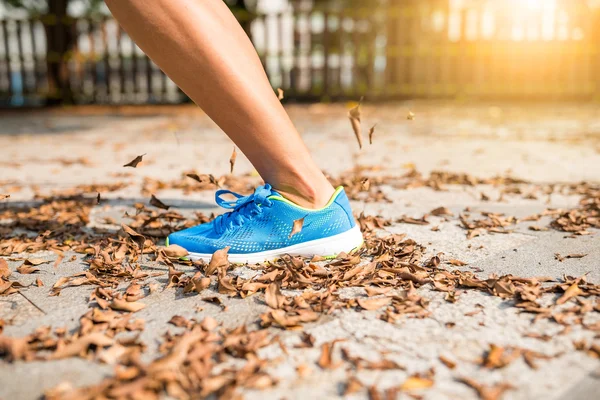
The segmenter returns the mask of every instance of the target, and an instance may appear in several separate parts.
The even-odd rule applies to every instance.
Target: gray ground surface
[[[361,371],[356,375],[365,384],[383,389],[397,385],[413,373],[435,368],[435,386],[419,393],[426,399],[477,398],[474,390],[456,380],[467,375],[485,384],[508,382],[515,387],[503,397],[513,399],[554,398],[595,398],[600,387],[598,360],[573,349],[573,340],[594,340],[594,333],[577,326],[562,335],[563,326],[545,321],[534,323],[530,314],[521,314],[498,298],[475,292],[465,292],[454,305],[443,300],[443,294],[424,287],[419,290],[431,300],[432,317],[423,319],[405,318],[392,325],[377,318],[377,312],[342,311],[304,327],[318,340],[315,349],[293,349],[300,332],[280,332],[290,354],[286,356],[276,344],[261,350],[261,356],[281,360],[272,371],[281,383],[266,392],[246,392],[246,399],[337,398],[347,377],[344,368],[323,372],[315,363],[320,354],[319,343],[344,338],[343,346],[367,358],[382,354],[407,367],[406,371]],[[591,181],[600,183],[600,111],[592,105],[525,106],[433,104],[417,103],[365,107],[363,120],[367,127],[378,122],[373,144],[359,153],[343,106],[290,106],[290,112],[318,163],[333,176],[358,164],[381,166],[383,174],[404,174],[411,163],[422,173],[440,169],[487,178],[510,171],[513,176],[541,183]],[[30,201],[33,191],[27,186],[18,191],[10,188],[17,185],[36,185],[43,193],[84,183],[106,183],[125,180],[131,183],[127,188],[104,196],[108,201],[94,209],[91,224],[98,224],[100,216],[120,216],[142,198],[139,185],[144,177],[176,179],[187,169],[220,175],[228,172],[232,143],[201,113],[189,108],[170,115],[78,115],[41,113],[0,116],[0,192],[11,194],[10,202]],[[431,225],[393,224],[387,231],[407,234],[433,254],[443,252],[442,260],[457,258],[482,269],[481,276],[510,273],[521,276],[577,276],[587,273],[590,281],[600,282],[600,233],[573,238],[560,231],[529,231],[530,222],[519,223],[512,234],[486,234],[468,241],[456,221],[430,217]],[[565,195],[540,196],[538,200],[509,197],[498,203],[496,188],[484,185],[474,187],[450,186],[448,191],[437,192],[427,188],[404,190],[383,187],[392,203],[353,203],[355,211],[397,218],[403,215],[418,217],[441,205],[457,213],[469,206],[472,211],[495,211],[519,217],[541,212],[547,207],[568,208],[577,204],[578,197]],[[13,321],[4,329],[7,336],[22,336],[42,325],[77,327],[78,318],[88,309],[87,300],[92,288],[85,286],[65,289],[59,297],[48,297],[49,288],[59,278],[84,270],[80,254],[75,262],[64,261],[55,272],[49,267],[38,274],[17,276],[24,285],[39,277],[46,286],[29,288],[23,292],[38,309],[19,294],[0,298],[0,318]],[[165,330],[178,331],[166,322],[175,314],[201,319],[208,314],[230,327],[246,323],[251,327],[267,306],[251,297],[244,299],[223,298],[229,310],[200,301],[199,296],[183,297],[167,289],[142,299],[148,306],[135,316],[147,320],[142,339],[148,346],[147,359],[157,356],[156,345]],[[75,359],[48,362],[0,364],[0,399],[35,399],[45,390],[67,380],[77,386],[96,383],[113,370],[111,366]],[[502,369],[488,371],[475,363],[491,343],[503,346],[518,346],[558,357],[540,362],[537,371],[519,360]],[[186,195],[173,189],[155,194],[185,214],[199,208],[204,212],[216,211],[210,191]],[[146,152],[145,162],[128,177],[116,177],[125,162]],[[553,254],[586,253],[585,258],[557,261]],[[252,171],[248,162],[239,154],[235,173]],[[522,335],[530,331],[552,335],[547,342]],[[314,372],[299,378],[295,366],[309,364]],[[452,371],[438,360],[440,354],[458,362]],[[65,165],[64,161],[85,157],[89,163]],[[54,252],[41,252],[35,256],[54,260]],[[405,120],[409,108],[417,115],[414,121]],[[465,315],[483,305],[483,312],[466,317]],[[492,201],[481,202],[480,193],[487,193]],[[351,396],[365,399],[366,390]],[[166,276],[152,278],[164,285]],[[534,223],[545,227],[549,218]],[[19,262],[8,262],[13,271]],[[436,232],[430,231],[433,224],[441,228]],[[204,311],[194,311],[199,304]]]

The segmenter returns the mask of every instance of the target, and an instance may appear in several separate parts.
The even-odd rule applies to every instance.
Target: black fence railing
[[[458,97],[535,99],[539,98],[591,100],[600,98],[600,10],[580,1],[552,0],[528,7],[515,0],[496,2],[475,1],[465,8],[452,8],[448,0],[405,0],[391,2],[392,6],[369,9],[297,8],[282,12],[256,15],[245,25],[274,87],[283,88],[286,99],[302,101],[313,100],[331,101],[366,97],[371,100],[383,100],[413,98],[454,98]],[[48,16],[35,19],[8,19],[0,21],[0,107],[34,106],[57,103],[100,104],[175,103],[187,101],[186,97],[139,49],[112,18],[64,18],[60,21]]]

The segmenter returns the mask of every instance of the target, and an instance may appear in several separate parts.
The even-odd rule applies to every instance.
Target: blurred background
[[[252,40],[274,87],[284,89],[286,102],[355,100],[363,96],[369,101],[403,100],[407,99],[566,100],[592,101],[600,99],[600,0],[232,0],[227,2]],[[114,21],[101,0],[0,0],[0,108],[39,107],[61,104],[176,104],[190,101],[135,45]]]

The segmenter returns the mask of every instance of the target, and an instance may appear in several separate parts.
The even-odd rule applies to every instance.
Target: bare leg
[[[248,158],[265,181],[286,197],[302,206],[314,208],[323,206],[333,193],[333,188],[312,159],[305,145],[273,91],[251,42],[222,0],[105,0],[108,6],[115,17],[141,49],[193,100],[222,128]]]

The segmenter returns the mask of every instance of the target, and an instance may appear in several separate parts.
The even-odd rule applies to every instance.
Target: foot
[[[348,252],[360,246],[363,241],[362,235],[353,218],[349,201],[342,187],[338,187],[328,203],[320,209],[309,209],[298,206],[275,191],[268,184],[257,188],[253,194],[245,197],[227,190],[219,190],[216,194],[216,203],[233,211],[220,215],[211,222],[170,234],[165,243],[179,245],[187,250],[192,260],[202,259],[208,262],[215,251],[229,246],[229,261],[235,263],[256,263],[276,259],[285,254],[310,257],[315,256],[334,257],[341,252]],[[230,194],[238,198],[233,201],[227,201],[220,198],[224,194]],[[303,222],[300,229],[301,218]]]

